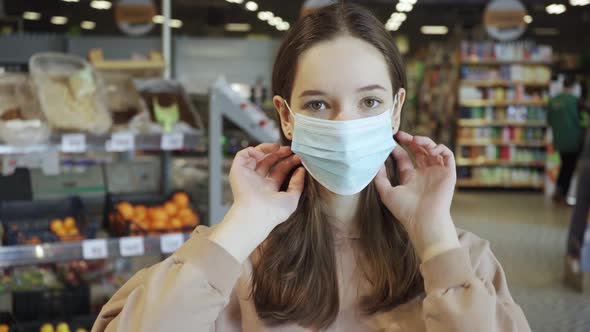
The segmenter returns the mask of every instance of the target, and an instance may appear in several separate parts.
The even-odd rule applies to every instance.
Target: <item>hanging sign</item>
[[[115,8],[115,19],[120,30],[129,35],[136,36],[144,35],[151,31],[154,26],[153,18],[156,14],[156,8],[152,0],[119,0]]]
[[[484,13],[483,21],[486,29],[489,35],[494,38],[501,41],[510,41],[518,38],[526,31],[526,24],[523,18],[527,15],[527,11],[521,2],[517,0],[494,0],[488,4]]]

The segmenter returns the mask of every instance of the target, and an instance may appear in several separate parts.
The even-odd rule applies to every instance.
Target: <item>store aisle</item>
[[[456,194],[453,206],[453,214],[457,226],[475,233],[491,242],[492,249],[502,264],[507,275],[511,291],[515,299],[522,307],[530,322],[532,331],[565,332],[590,331],[590,295],[582,295],[563,286],[561,281],[566,234],[571,211],[567,208],[557,208],[548,200],[540,194],[518,193],[463,193]]]

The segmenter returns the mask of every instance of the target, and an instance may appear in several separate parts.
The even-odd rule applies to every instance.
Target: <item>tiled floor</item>
[[[565,239],[571,211],[567,208],[557,208],[548,200],[540,194],[528,193],[484,193],[460,192],[454,197],[453,214],[457,226],[470,231],[490,241],[492,249],[504,267],[513,296],[523,309],[530,323],[532,331],[566,332],[590,331],[590,296],[577,293],[563,286],[561,282],[565,244]]]

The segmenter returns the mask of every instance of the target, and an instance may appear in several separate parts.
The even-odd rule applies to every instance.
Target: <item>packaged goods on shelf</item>
[[[110,129],[112,121],[106,105],[106,98],[104,89],[94,70],[84,59],[76,56],[50,52],[33,55],[29,62],[29,69],[39,97],[42,110],[51,126],[61,130],[83,131],[95,134],[104,134]]]
[[[45,120],[39,106],[38,100],[32,89],[29,79],[25,74],[9,73],[4,74],[0,74],[0,138],[5,142],[12,145],[19,146],[32,145],[42,143],[48,140],[50,133],[50,129]]]
[[[503,65],[499,67],[485,67],[465,65],[461,67],[461,76],[462,80],[479,81],[483,82],[488,81],[493,81],[508,83],[508,81],[515,81],[514,84],[541,83],[549,85],[551,77],[551,71],[545,66],[536,66],[515,64],[513,65]]]
[[[494,60],[503,61],[524,61],[547,62],[552,61],[552,47],[544,45],[537,45],[531,42],[517,42],[505,43],[483,42],[477,42],[463,41],[461,44],[461,57],[463,60],[478,61]]]
[[[172,80],[154,79],[139,79],[134,81],[137,88],[147,107],[152,120],[151,130],[157,132],[169,132],[173,131],[190,132],[195,128],[203,128],[202,122],[198,114],[194,109],[190,101],[186,92],[180,83]]]
[[[148,111],[136,88],[132,77],[125,74],[114,72],[100,72],[99,76],[103,82],[105,87],[107,98],[107,106],[111,114],[113,122],[113,130],[116,131],[122,129],[134,129],[138,131],[142,128],[140,125],[132,125],[142,120],[140,114]],[[148,121],[150,116],[146,114]]]
[[[171,195],[167,198],[160,195],[134,194],[118,195],[110,195],[107,199],[107,215],[105,219],[107,222],[107,228],[112,235],[116,236],[139,235],[153,235],[169,233],[191,232],[200,222],[200,218],[188,194],[184,192],[180,191]]]

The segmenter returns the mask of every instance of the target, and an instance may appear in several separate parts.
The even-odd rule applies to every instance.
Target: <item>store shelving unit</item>
[[[543,189],[546,163],[545,152],[547,147],[545,114],[550,83],[550,48],[526,43],[505,44],[488,42],[462,42],[461,47],[460,74],[457,129],[455,152],[457,157],[458,175],[457,187],[462,188],[485,188],[530,189],[538,190]]]
[[[207,149],[203,131],[201,130],[196,130],[192,133],[158,134],[138,134],[130,133],[126,134],[124,143],[122,142],[117,134],[107,135],[94,135],[77,133],[74,135],[83,135],[85,146],[81,152],[100,151],[120,152],[131,151],[192,151],[203,152]],[[0,154],[24,154],[42,152],[53,149],[63,152],[68,152],[68,148],[64,146],[64,137],[66,141],[72,134],[54,134],[46,144],[30,145],[20,147],[11,145],[0,144]],[[113,140],[119,140],[118,146],[112,146]]]
[[[190,233],[178,233],[159,236],[140,236],[125,238],[96,239],[72,242],[47,243],[36,245],[28,245],[8,246],[0,247],[0,268],[38,264],[42,264],[80,260],[88,260],[153,255],[168,254],[189,238]],[[100,251],[92,253],[92,249]]]

